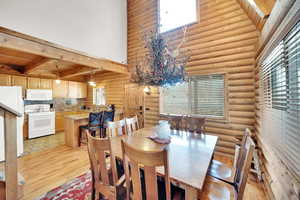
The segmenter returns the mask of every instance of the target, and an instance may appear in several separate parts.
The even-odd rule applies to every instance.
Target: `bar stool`
[[[83,141],[82,141],[84,133],[85,133],[85,139],[86,137],[86,131],[90,132],[92,136],[93,135],[95,138],[97,130],[99,130],[101,134],[101,125],[103,116],[103,112],[92,112],[90,113],[89,114],[89,121],[87,125],[80,126],[79,135],[79,142],[78,140],[79,147]]]
[[[108,121],[113,122],[114,120],[115,111],[114,109],[110,111],[103,111],[102,114],[101,129],[100,133],[100,137],[104,138],[105,136],[106,138],[106,134],[107,122],[110,122]]]

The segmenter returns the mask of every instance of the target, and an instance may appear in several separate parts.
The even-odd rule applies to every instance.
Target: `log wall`
[[[182,51],[190,50],[191,54],[191,58],[186,68],[188,74],[193,75],[208,73],[214,73],[225,72],[228,76],[228,118],[226,122],[208,121],[206,127],[206,132],[220,136],[220,140],[218,144],[217,150],[222,153],[229,155],[233,155],[234,151],[234,138],[242,136],[243,130],[247,127],[253,128],[254,122],[254,79],[253,74],[255,59],[254,61],[255,50],[259,32],[236,0],[201,0],[199,3],[200,22],[188,26],[185,42],[182,47]],[[158,20],[156,0],[128,0],[128,61],[131,68],[135,63],[137,58],[144,55],[145,51],[143,45],[141,28],[147,31],[152,30],[156,25]],[[156,123],[159,118],[159,95],[157,89],[153,89],[151,95],[146,96],[145,101],[145,107],[151,109],[146,111],[145,118],[146,125],[151,125]],[[170,45],[175,47],[182,41],[182,30],[178,29],[164,34]]]
[[[221,72],[227,74],[228,79],[227,83],[228,99],[228,119],[225,121],[208,121],[206,125],[206,131],[212,134],[218,135],[220,138],[217,148],[217,152],[232,156],[234,152],[235,137],[241,137],[246,127],[253,128],[254,122],[254,79],[253,74],[255,60],[254,55],[259,32],[236,0],[201,0],[199,3],[200,22],[188,26],[185,42],[182,47],[182,51],[190,50],[191,54],[191,58],[186,68],[187,72],[191,75],[217,73]],[[137,58],[144,56],[145,51],[142,39],[143,32],[152,30],[156,25],[158,20],[157,13],[157,0],[128,0],[128,59],[129,67],[133,67],[136,62]],[[105,84],[107,88],[107,93],[108,103],[114,103],[123,108],[124,86],[122,85],[128,81],[124,76],[111,73],[107,73],[99,75],[98,84]],[[151,95],[145,95],[145,108],[150,108],[145,113],[145,126],[155,125],[159,119],[159,90],[156,88],[152,88]],[[175,47],[182,41],[182,29],[177,29],[164,34],[170,45]]]
[[[125,87],[125,85],[129,80],[127,75],[111,72],[106,72],[99,74],[95,75],[94,79],[97,84],[97,86],[104,86],[106,94],[106,103],[109,104],[115,104],[117,109],[124,109]],[[88,93],[87,104],[88,106],[92,106],[93,102],[93,87],[89,86],[88,89]]]

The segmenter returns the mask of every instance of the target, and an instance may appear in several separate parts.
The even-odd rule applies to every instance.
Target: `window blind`
[[[164,114],[190,115],[201,116],[224,117],[225,113],[225,99],[224,88],[225,82],[223,73],[220,75],[202,75],[189,77],[188,82],[167,88],[162,88],[161,91],[160,103],[161,107],[161,113]]]
[[[160,97],[161,105],[161,113],[164,114],[168,114],[185,115],[189,114],[188,92],[188,83],[183,83],[175,86],[170,87],[161,89],[161,99]]]
[[[286,59],[286,63],[288,67],[288,76],[287,107],[286,130],[285,144],[286,142],[286,158],[289,164],[291,169],[297,174],[300,180],[300,117],[300,23],[298,23],[287,36],[285,39],[285,46],[286,54],[285,52]]]
[[[203,75],[201,76],[195,76],[190,79],[191,89],[192,90],[191,95],[191,110],[192,114],[196,115],[209,116],[224,117],[224,109],[225,105],[224,101],[225,97],[224,92],[224,75]]]
[[[262,138],[269,148],[275,151],[280,158],[290,170],[294,174],[300,179],[300,114],[300,24],[299,22],[267,57],[262,63],[260,70],[261,83],[260,97],[261,95],[262,125]]]

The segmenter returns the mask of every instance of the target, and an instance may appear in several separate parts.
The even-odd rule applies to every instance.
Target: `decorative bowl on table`
[[[169,125],[168,121],[162,120],[160,120],[158,125],[155,128],[155,134],[149,137],[149,138],[158,143],[165,144],[167,144],[171,142],[170,131],[171,133],[170,124]]]

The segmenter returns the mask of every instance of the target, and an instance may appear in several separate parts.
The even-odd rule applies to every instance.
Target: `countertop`
[[[82,113],[80,114],[66,115],[65,118],[74,120],[78,120],[87,119],[89,117],[89,113]]]
[[[76,114],[66,115],[65,118],[73,120],[78,120],[87,119],[89,116],[89,112],[85,112],[87,113],[82,113]],[[115,116],[118,115],[123,114],[123,112],[121,111],[115,111]]]

